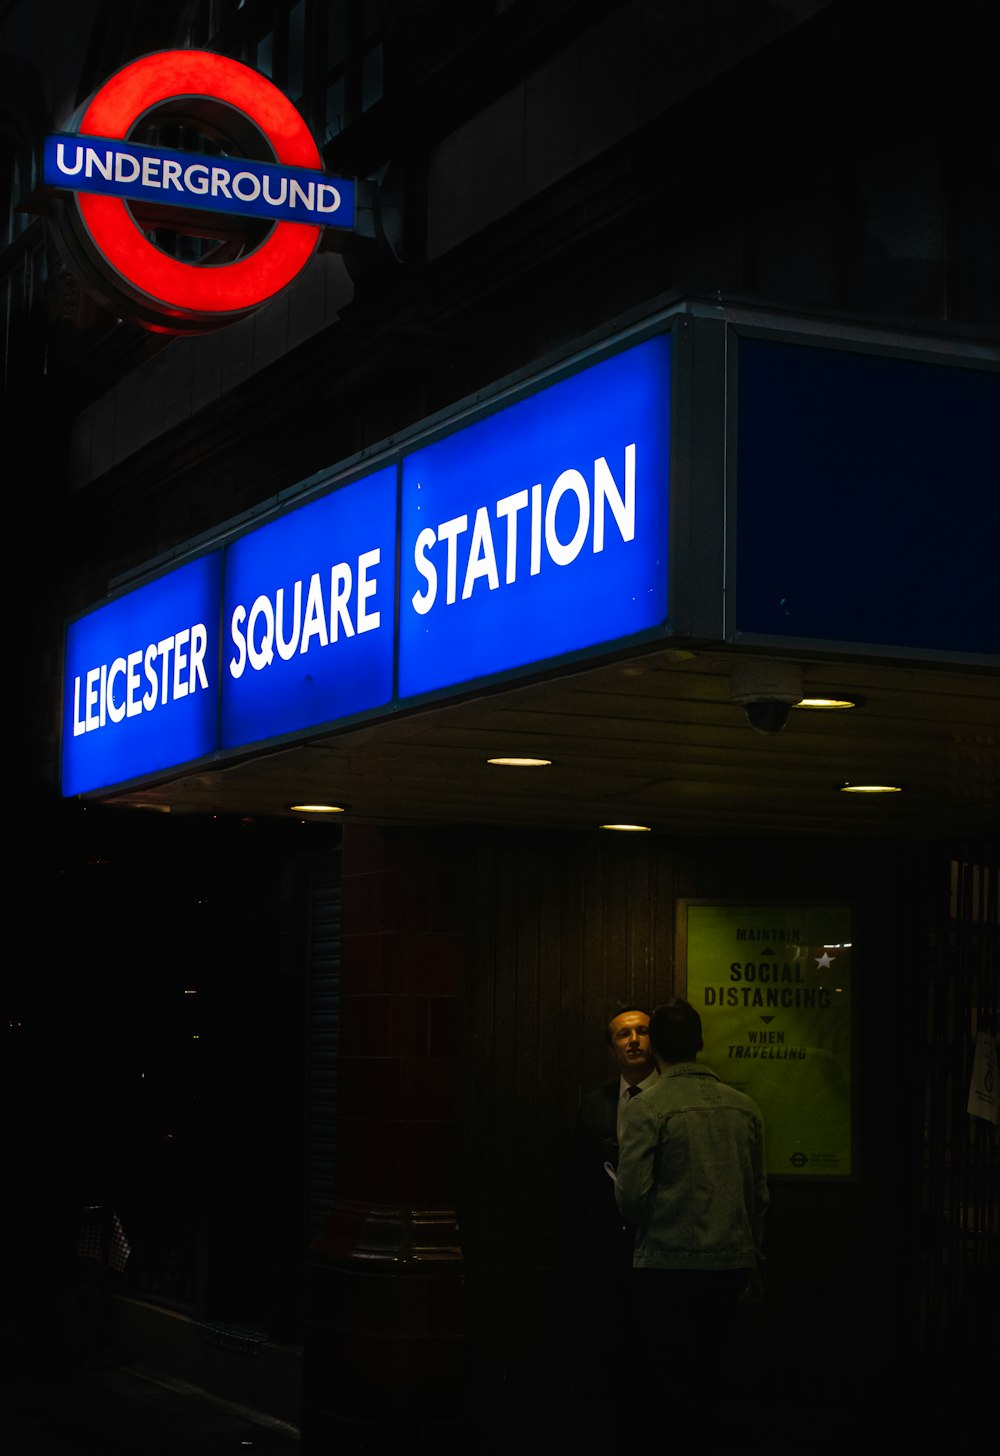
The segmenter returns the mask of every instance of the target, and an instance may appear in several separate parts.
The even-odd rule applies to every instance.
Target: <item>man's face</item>
[[[609,1043],[615,1064],[623,1074],[641,1080],[653,1070],[653,1061],[649,1038],[649,1017],[638,1011],[626,1011],[613,1019],[609,1026]]]

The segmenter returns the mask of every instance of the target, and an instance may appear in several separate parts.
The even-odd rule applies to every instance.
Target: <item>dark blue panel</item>
[[[989,655],[1000,651],[1000,373],[746,338],[739,342],[738,477],[738,629],[745,633]]]

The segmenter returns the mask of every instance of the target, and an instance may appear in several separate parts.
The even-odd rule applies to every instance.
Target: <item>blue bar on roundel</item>
[[[91,135],[47,135],[43,151],[43,182],[47,186],[65,190],[110,195],[172,208],[195,209],[348,229],[355,227],[355,182],[309,169],[149,146]]]

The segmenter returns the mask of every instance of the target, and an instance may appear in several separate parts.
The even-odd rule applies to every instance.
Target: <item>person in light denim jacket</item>
[[[621,1214],[636,1225],[634,1266],[641,1276],[644,1303],[657,1312],[657,1334],[648,1347],[651,1379],[666,1368],[694,1394],[703,1385],[712,1362],[705,1350],[718,1350],[733,1324],[741,1301],[757,1302],[761,1296],[762,1236],[768,1201],[763,1122],[759,1107],[748,1097],[724,1083],[696,1057],[703,1045],[700,1015],[688,1001],[674,997],[656,1008],[650,1020],[650,1039],[660,1079],[627,1106],[622,1132],[615,1195]]]

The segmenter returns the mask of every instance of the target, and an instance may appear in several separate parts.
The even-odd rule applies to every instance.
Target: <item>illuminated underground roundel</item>
[[[150,55],[128,64],[108,80],[84,107],[75,135],[46,140],[46,183],[75,193],[68,207],[77,258],[112,305],[153,331],[196,332],[219,327],[260,307],[294,279],[315,251],[323,225],[352,225],[324,215],[341,206],[343,196],[322,171],[322,159],[308,127],[291,102],[265,77],[231,58],[201,51],[168,51]],[[232,261],[195,263],[170,256],[146,237],[126,203],[126,196],[178,209],[198,207],[268,218],[271,226],[258,246]],[[229,141],[259,140],[278,166],[129,145],[131,135],[157,112],[192,117],[210,113],[213,129]],[[265,204],[302,198],[299,214]],[[122,179],[138,181],[129,191]],[[327,205],[310,207],[316,197]]]

